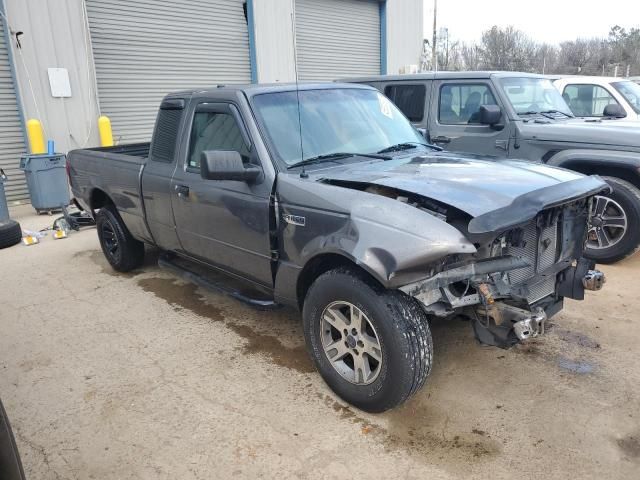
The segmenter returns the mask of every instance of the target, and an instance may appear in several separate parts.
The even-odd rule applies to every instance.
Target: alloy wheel
[[[589,224],[587,247],[593,249],[600,249],[609,248],[617,244],[625,235],[628,225],[628,220],[623,208],[616,201],[611,198],[603,196],[596,196],[592,201]]]
[[[335,370],[346,380],[353,384],[364,385],[372,383],[379,375],[383,363],[382,351],[378,335],[370,320],[359,308],[349,302],[341,301],[336,301],[326,307],[321,316],[321,336],[323,349],[327,358]]]

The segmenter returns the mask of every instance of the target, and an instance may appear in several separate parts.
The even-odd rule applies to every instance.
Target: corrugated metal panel
[[[110,117],[115,139],[122,144],[150,140],[160,100],[169,92],[191,88],[208,87],[218,84],[249,83],[251,78],[249,57],[248,30],[243,8],[243,0],[135,0],[86,0],[97,76],[101,113]]]
[[[297,59],[298,63],[298,72],[300,80],[330,80],[347,76],[355,76],[376,75],[380,73],[380,23],[379,2],[374,0],[296,0],[295,5]]]
[[[0,166],[5,172],[9,179],[5,186],[5,191],[8,203],[29,199],[24,173],[19,168],[20,156],[25,153],[24,137],[16,99],[16,94],[10,67],[4,29],[4,21],[0,20]]]

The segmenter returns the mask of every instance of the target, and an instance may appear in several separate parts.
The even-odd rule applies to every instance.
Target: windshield
[[[640,85],[630,81],[613,82],[612,84],[614,87],[627,101],[636,113],[640,113]]]
[[[569,108],[559,92],[554,87],[550,80],[543,78],[510,77],[512,78],[501,78],[500,82],[505,92],[508,99],[516,113],[520,115],[544,112],[560,112],[569,116],[573,116]]]
[[[339,152],[363,153],[375,153],[394,145],[405,143],[426,143],[424,139],[390,100],[375,90],[362,89],[336,88],[337,89],[299,90],[300,109],[298,113],[297,96],[295,91],[260,94],[253,97],[253,103],[258,120],[265,132],[277,157],[289,165],[308,159]],[[300,139],[300,131],[302,135],[302,143]]]

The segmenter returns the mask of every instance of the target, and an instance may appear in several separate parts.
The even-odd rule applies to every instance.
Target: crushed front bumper
[[[506,348],[544,333],[546,320],[562,309],[564,297],[580,300],[584,299],[584,290],[600,290],[606,281],[603,273],[594,269],[595,265],[592,261],[582,258],[575,262],[568,260],[558,262],[524,282],[514,285],[508,282],[507,272],[528,266],[526,259],[510,256],[504,256],[471,263],[443,271],[430,278],[404,286],[401,290],[417,299],[428,314],[442,317],[460,313],[473,319],[474,333],[480,342]],[[552,294],[530,303],[530,291],[542,282],[548,282],[551,278],[556,284]]]

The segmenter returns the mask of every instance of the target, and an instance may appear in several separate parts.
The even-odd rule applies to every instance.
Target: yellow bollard
[[[98,127],[100,139],[100,145],[103,147],[109,147],[114,145],[111,124],[110,119],[106,116],[100,116],[98,120]]]
[[[46,151],[45,147],[44,134],[41,122],[35,119],[29,119],[27,122],[27,131],[29,143],[30,150],[32,154],[44,154]]]

